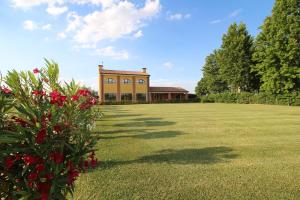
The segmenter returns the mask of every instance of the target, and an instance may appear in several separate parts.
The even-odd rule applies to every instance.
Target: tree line
[[[300,91],[300,0],[276,0],[272,10],[272,14],[266,18],[260,28],[261,32],[255,37],[251,36],[247,30],[246,24],[242,23],[239,24],[235,23],[229,26],[227,33],[223,35],[221,47],[215,50],[207,56],[202,70],[203,76],[195,89],[198,96],[227,92],[235,93],[244,92],[249,92],[253,93],[260,92],[265,92],[271,94],[286,94],[291,92]]]

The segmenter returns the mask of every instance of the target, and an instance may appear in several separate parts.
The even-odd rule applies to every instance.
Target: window
[[[116,101],[116,94],[114,93],[105,93],[105,101]]]
[[[139,79],[138,82],[138,84],[144,84],[145,82],[145,80],[141,79]]]
[[[132,101],[132,94],[130,93],[123,93],[121,96],[121,101]]]
[[[112,78],[107,78],[106,81],[107,84],[113,84],[117,82]]]
[[[123,79],[123,83],[126,84],[130,84],[131,82],[131,80],[129,79]]]
[[[137,93],[136,96],[136,100],[139,102],[145,102],[146,100],[146,94],[144,93]]]

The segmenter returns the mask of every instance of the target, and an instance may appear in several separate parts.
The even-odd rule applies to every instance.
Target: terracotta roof
[[[147,73],[136,71],[130,71],[114,70],[106,70],[105,69],[101,70],[101,73],[104,74],[116,74],[131,75],[138,75],[151,76]]]
[[[180,87],[150,87],[149,90],[150,88],[150,92],[184,92],[184,93],[188,92],[188,91]]]

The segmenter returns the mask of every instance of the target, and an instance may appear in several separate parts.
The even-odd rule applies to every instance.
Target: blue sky
[[[61,76],[64,81],[73,78],[97,90],[97,65],[103,62],[105,68],[127,70],[141,70],[142,67],[146,67],[151,75],[151,85],[160,86],[181,86],[193,93],[196,84],[202,75],[201,69],[207,55],[220,46],[222,35],[226,32],[229,25],[234,22],[245,22],[250,33],[254,36],[259,32],[259,27],[266,16],[270,15],[274,0],[253,0],[249,1],[237,0],[122,0],[0,0],[0,71],[5,74],[9,70],[15,69],[20,70],[38,68],[44,65],[44,58],[52,59],[60,64]]]

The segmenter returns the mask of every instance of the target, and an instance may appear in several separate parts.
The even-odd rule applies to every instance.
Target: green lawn
[[[185,200],[200,199],[300,199],[300,107],[260,105],[208,104],[158,104],[154,105],[136,105],[106,106],[102,107],[105,117],[97,123],[98,150],[97,155],[101,162],[99,168],[82,175],[77,182],[74,199],[82,200],[93,199],[105,199],[114,200],[127,199],[132,200],[137,199],[154,200],[181,199]]]

